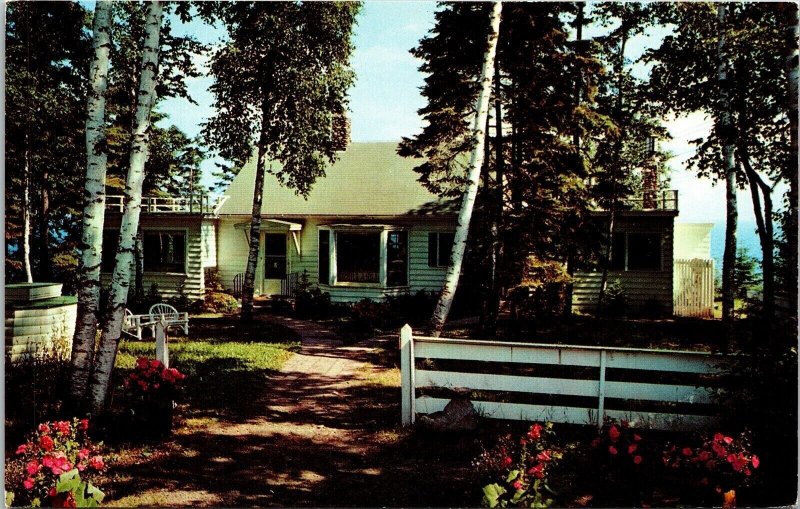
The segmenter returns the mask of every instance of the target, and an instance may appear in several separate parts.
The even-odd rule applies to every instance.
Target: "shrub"
[[[413,325],[427,322],[431,317],[438,299],[438,296],[432,292],[427,292],[422,290],[412,294],[404,294],[386,297],[386,302],[395,321],[391,326],[401,326],[405,323],[409,323]]]
[[[199,301],[200,307],[204,312],[221,313],[231,313],[237,310],[239,306],[237,299],[227,293],[212,291],[206,291],[203,301]]]
[[[601,307],[605,315],[609,317],[616,318],[627,316],[628,306],[628,302],[627,295],[620,281],[618,279],[609,285],[605,292],[603,301]]]
[[[160,361],[142,357],[137,359],[134,371],[123,380],[123,385],[128,403],[136,425],[133,429],[134,433],[142,438],[151,438],[166,435],[171,432],[174,406],[173,402],[177,397],[180,384],[185,378],[184,374],[174,368],[165,368]]]
[[[323,291],[317,286],[310,283],[308,273],[305,269],[300,275],[295,290],[295,303],[294,312],[297,317],[302,318],[327,318],[334,310],[331,301],[329,293]]]
[[[352,333],[360,335],[371,335],[377,330],[382,330],[395,326],[399,321],[387,302],[377,302],[370,299],[363,299],[352,306],[350,326]]]
[[[55,421],[40,424],[35,432],[30,434],[26,442],[18,446],[13,456],[6,463],[6,491],[12,493],[13,504],[19,506],[39,506],[46,502],[55,507],[97,506],[103,497],[103,493],[92,484],[93,478],[106,467],[100,448],[93,445],[87,435],[89,424],[87,419],[74,419],[70,421]]]
[[[524,436],[515,441],[508,435],[502,438],[495,447],[488,451],[484,451],[475,463],[475,468],[495,481],[483,487],[482,505],[488,507],[505,507],[509,506],[542,508],[550,506],[554,500],[548,495],[553,493],[547,485],[548,474],[562,457],[562,452],[551,444],[553,437],[552,422],[544,425],[535,422]]]
[[[522,279],[519,285],[510,290],[510,300],[516,316],[536,320],[549,320],[563,313],[566,300],[566,287],[571,278],[565,270],[563,264],[552,261],[544,261],[534,256],[529,256],[526,260],[524,265]]]

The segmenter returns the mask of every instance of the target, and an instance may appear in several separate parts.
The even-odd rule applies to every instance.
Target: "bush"
[[[421,290],[414,294],[403,294],[395,296],[386,296],[386,302],[395,321],[391,326],[401,326],[406,323],[414,325],[425,323],[430,320],[437,302],[438,296],[432,292],[428,292]]]
[[[90,422],[86,419],[67,421],[46,422],[39,425],[36,431],[30,434],[26,442],[18,446],[14,454],[6,463],[6,491],[12,495],[6,499],[7,506],[10,498],[14,506],[39,506],[46,502],[55,507],[97,506],[103,499],[103,493],[91,483],[96,475],[105,469],[105,463],[99,447],[94,446],[89,439],[87,433]]]
[[[628,311],[628,302],[627,295],[620,281],[618,279],[611,283],[607,288],[604,294],[604,298],[601,304],[601,308],[603,312],[607,317],[618,318],[626,316]]]
[[[566,272],[562,264],[554,261],[543,261],[534,256],[530,256],[526,259],[522,279],[518,286],[510,290],[510,300],[516,316],[534,320],[550,320],[562,314],[566,301],[566,290],[570,277]]]
[[[207,290],[203,301],[198,301],[203,312],[222,313],[231,313],[237,310],[239,306],[239,302],[232,295],[225,293]]]
[[[377,302],[370,299],[363,299],[352,306],[350,317],[350,328],[353,333],[359,335],[370,335],[379,329],[384,329],[395,326],[398,321],[396,315],[394,315],[390,306],[387,302]]]
[[[294,296],[295,300],[294,312],[297,317],[302,318],[326,318],[331,315],[334,310],[331,301],[329,293],[323,291],[317,286],[310,283],[308,273],[305,269],[299,277]]]
[[[653,319],[664,317],[666,314],[663,303],[655,298],[651,298],[646,300],[642,306],[641,313],[642,316]]]
[[[551,495],[555,495],[548,486],[548,475],[562,457],[562,451],[552,445],[553,431],[551,422],[544,425],[533,423],[526,435],[515,441],[508,435],[502,438],[495,447],[488,451],[484,451],[475,463],[476,469],[494,481],[484,486],[482,504],[486,507],[502,507],[511,506],[540,508],[549,507],[554,501]]]
[[[185,375],[175,368],[167,368],[159,361],[142,357],[137,359],[134,371],[123,380],[123,386],[127,402],[131,411],[135,425],[133,429],[135,434],[144,438],[151,438],[165,436],[171,433],[174,402],[178,394],[179,387]]]

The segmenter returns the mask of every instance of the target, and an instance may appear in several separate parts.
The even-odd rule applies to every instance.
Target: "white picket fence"
[[[673,284],[674,292],[674,314],[678,316],[713,318],[714,281],[714,262],[710,259],[675,259],[674,264]]]
[[[476,410],[485,417],[515,420],[602,425],[604,417],[627,420],[635,424],[660,429],[690,429],[715,423],[717,412],[709,385],[715,385],[714,375],[721,371],[723,356],[700,352],[541,344],[421,337],[415,337],[407,324],[400,332],[402,419],[403,425],[413,424],[417,413],[426,414],[442,410],[451,397],[434,394],[457,388],[469,390]]]

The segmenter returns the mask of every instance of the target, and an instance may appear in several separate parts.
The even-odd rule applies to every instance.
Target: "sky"
[[[357,77],[350,94],[350,111],[353,141],[398,141],[405,136],[413,136],[424,124],[416,112],[426,103],[420,93],[424,75],[418,71],[420,62],[408,52],[434,25],[435,2],[424,1],[373,1],[364,2],[354,36],[353,67]],[[709,179],[699,179],[685,164],[694,151],[688,141],[702,136],[711,128],[712,120],[699,113],[682,118],[668,119],[665,123],[673,138],[661,145],[675,156],[667,162],[672,170],[672,188],[679,190],[680,214],[676,221],[714,223],[714,238],[722,238],[719,233],[724,232],[725,200],[724,185],[713,185]],[[165,99],[158,108],[169,116],[165,122],[174,123],[191,137],[198,134],[204,121],[213,115],[213,98],[208,89],[212,82],[211,77],[189,78],[189,92],[198,104],[194,105],[183,99]],[[752,231],[754,227],[753,211],[749,191],[739,191],[740,244],[748,245],[753,255],[758,243]],[[173,26],[176,33],[191,33],[203,43],[219,44],[225,31],[194,21],[184,25],[175,19]],[[658,27],[631,41],[629,58],[634,59],[648,46],[656,45],[668,30]],[[215,163],[210,159],[203,164],[205,183],[211,183],[210,173]],[[712,249],[715,258],[721,257],[721,246],[716,241]],[[645,76],[648,69],[640,67],[639,72]],[[205,58],[198,58],[198,64],[205,65]]]

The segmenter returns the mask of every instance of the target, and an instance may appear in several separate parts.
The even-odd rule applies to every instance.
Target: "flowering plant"
[[[613,420],[607,420],[599,435],[591,443],[591,447],[597,450],[602,454],[607,455],[612,462],[630,465],[637,467],[647,462],[648,457],[642,439],[641,430],[630,427],[628,421],[622,420],[618,423]]]
[[[171,397],[178,385],[186,376],[175,368],[166,368],[161,361],[158,360],[141,357],[138,358],[133,372],[128,375],[123,381],[123,385],[130,395],[136,399],[146,399],[155,395],[165,394]]]
[[[89,481],[106,467],[103,457],[88,439],[87,432],[89,425],[88,419],[76,419],[70,421],[54,421],[40,424],[35,432],[31,433],[26,442],[18,446],[6,465],[6,485],[7,491],[14,493],[15,505],[39,506],[46,500],[54,507],[75,507],[79,505],[96,505],[103,499],[103,493]]]
[[[476,462],[476,467],[487,472],[494,478],[500,478],[500,482],[494,482],[483,487],[483,505],[489,507],[523,506],[537,508],[549,507],[554,501],[547,497],[546,492],[553,493],[547,485],[547,476],[549,472],[562,457],[562,452],[552,446],[552,423],[544,424],[534,423],[526,434],[515,442],[510,436],[503,437],[491,451],[484,451]]]
[[[685,477],[691,479],[696,486],[712,489],[718,494],[728,493],[728,497],[735,497],[735,489],[752,483],[752,476],[760,465],[760,458],[750,451],[749,433],[745,430],[737,439],[719,432],[700,440],[699,446],[667,444],[663,452],[662,460],[665,467],[685,473]]]

